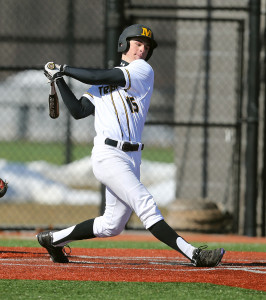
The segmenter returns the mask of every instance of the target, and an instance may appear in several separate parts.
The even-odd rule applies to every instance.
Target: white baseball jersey
[[[153,89],[154,77],[154,73],[152,67],[145,61],[141,59],[132,62],[128,65],[124,67],[118,67],[123,71],[126,82],[125,87],[102,85],[92,86],[84,96],[88,98],[95,106],[95,128],[97,135],[94,140],[94,145],[92,153],[92,162],[94,174],[98,180],[106,186],[106,205],[104,215],[94,219],[93,229],[94,235],[98,237],[104,237],[117,235],[123,230],[132,212],[135,211],[137,215],[143,223],[146,228],[148,228],[159,221],[163,218],[151,194],[140,181],[141,151],[127,152],[126,153],[117,148],[104,144],[105,139],[108,138],[119,141],[141,142],[141,137],[148,110]]]
[[[105,137],[120,141],[124,141],[141,142],[142,133],[148,110],[150,103],[150,99],[153,91],[154,77],[154,73],[152,67],[145,61],[140,59],[132,62],[128,65],[124,67],[118,67],[123,71],[126,81],[126,85],[125,87],[101,85],[92,86],[84,96],[88,98],[95,106],[95,129],[97,134],[96,141],[97,144],[97,138]]]

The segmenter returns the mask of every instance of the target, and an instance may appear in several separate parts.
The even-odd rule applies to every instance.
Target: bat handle
[[[49,103],[49,116],[54,119],[58,118],[59,114],[59,103],[58,96],[56,90],[54,81],[51,81],[50,86],[50,92],[48,101]]]

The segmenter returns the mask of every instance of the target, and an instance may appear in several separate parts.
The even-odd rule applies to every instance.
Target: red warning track
[[[197,282],[231,286],[257,290],[266,291],[266,253],[252,252],[226,252],[222,264],[215,268],[195,268],[182,256],[175,251],[171,250],[152,250],[130,249],[85,249],[73,248],[69,264],[56,264],[51,262],[48,255],[44,249],[40,248],[0,247],[0,279],[68,280],[97,281],[170,282]]]

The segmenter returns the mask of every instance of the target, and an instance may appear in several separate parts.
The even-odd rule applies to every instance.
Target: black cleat
[[[67,263],[69,262],[68,258],[65,254],[63,250],[64,247],[56,247],[52,245],[52,232],[50,231],[44,231],[46,232],[42,232],[37,235],[37,239],[40,245],[46,249],[50,255],[51,260],[55,263]]]
[[[193,251],[192,264],[197,267],[214,267],[218,265],[221,261],[224,254],[225,254],[225,250],[222,248],[217,249],[213,250],[203,250],[207,248],[207,246],[201,246]]]

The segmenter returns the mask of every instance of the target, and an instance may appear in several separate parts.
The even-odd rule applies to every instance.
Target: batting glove
[[[49,82],[56,81],[58,79],[63,77],[64,73],[64,69],[66,65],[60,65],[56,64],[53,62],[48,62],[44,67],[44,73],[46,77],[51,81]]]

